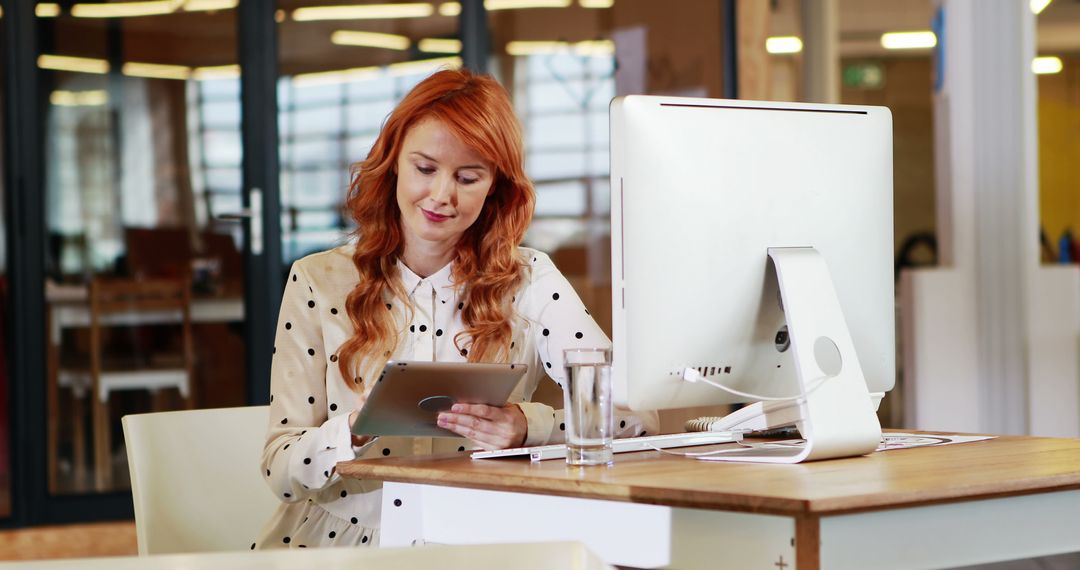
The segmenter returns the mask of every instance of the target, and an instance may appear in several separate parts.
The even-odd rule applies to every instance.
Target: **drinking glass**
[[[610,465],[613,459],[612,444],[614,425],[611,388],[611,350],[607,348],[583,349],[579,348],[564,350],[564,360],[566,369],[565,382],[563,387],[566,443],[567,447],[566,462],[571,465]]]

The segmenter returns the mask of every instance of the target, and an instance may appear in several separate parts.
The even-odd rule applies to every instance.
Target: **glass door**
[[[5,149],[6,143],[3,116],[0,113],[0,519],[8,519],[12,514],[12,467],[10,442],[11,438],[11,418],[10,395],[11,377],[8,365],[8,337],[11,333],[8,308],[10,301],[8,282],[8,260],[6,254],[9,228],[6,189],[4,182],[6,178]],[[6,36],[4,27],[0,25],[0,109],[3,109],[7,102],[6,73]],[[0,18],[4,6],[0,2]]]
[[[127,414],[194,408],[237,406],[246,404],[245,245],[244,225],[225,215],[243,211],[240,64],[238,56],[237,0],[190,0],[183,2],[37,4],[39,109],[43,152],[44,228],[47,494],[54,497],[118,492],[126,496],[129,482],[120,418]]]

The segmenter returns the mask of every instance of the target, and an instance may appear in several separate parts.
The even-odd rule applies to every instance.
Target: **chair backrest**
[[[280,503],[263,482],[259,472],[261,452],[265,438],[269,406],[165,412],[124,416],[122,420],[130,469],[139,555],[248,549],[260,530]]]

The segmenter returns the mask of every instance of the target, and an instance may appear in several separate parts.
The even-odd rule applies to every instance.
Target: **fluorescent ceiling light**
[[[584,8],[599,9],[611,8],[614,4],[614,0],[579,0],[579,5]]]
[[[189,12],[222,10],[233,9],[237,7],[239,0],[186,0],[183,6],[183,10]]]
[[[191,75],[191,68],[186,66],[146,63],[127,62],[123,64],[121,71],[125,76],[164,79],[187,80]]]
[[[380,74],[381,69],[377,67],[360,67],[349,69],[300,74],[293,76],[291,81],[294,86],[299,88],[346,83],[374,78]]]
[[[40,18],[52,18],[60,16],[60,8],[59,4],[53,3],[38,3],[35,7],[35,15]]]
[[[562,53],[574,53],[585,56],[606,56],[614,54],[614,43],[610,40],[598,40],[594,41],[585,41],[574,43],[559,41],[512,41],[507,43],[506,51],[509,55],[520,56]]]
[[[80,106],[102,106],[108,103],[108,93],[104,90],[72,91],[58,90],[50,93],[50,103],[55,106],[77,107]]]
[[[430,59],[395,63],[388,66],[389,73],[394,76],[419,74],[424,73],[430,73],[442,68],[456,69],[461,67],[463,60],[459,57],[445,57]]]
[[[1034,14],[1039,15],[1051,2],[1051,0],[1030,0],[1030,9]]]
[[[402,4],[380,4],[306,7],[297,9],[292,12],[293,21],[351,20],[356,19],[380,19],[419,18],[431,16],[434,12],[433,6],[428,3],[406,3]]]
[[[914,32],[896,32],[886,33],[881,36],[881,45],[887,49],[916,49],[931,48],[936,45],[936,37],[932,31],[916,31]]]
[[[438,11],[440,15],[453,17],[459,15],[461,11],[461,4],[458,2],[444,2],[439,7]]]
[[[564,8],[571,5],[572,0],[485,0],[484,5],[487,10],[532,9],[530,8]]]
[[[801,39],[796,36],[782,36],[778,37],[770,37],[766,39],[766,49],[769,54],[781,54],[798,53],[802,51],[803,45]]]
[[[49,55],[43,54],[37,59],[38,67],[43,69],[98,74],[104,74],[109,72],[109,63],[103,59],[97,59],[65,56]]]
[[[400,35],[372,32],[339,30],[332,33],[331,42],[337,45],[369,47],[396,50],[407,50],[412,43],[408,37]]]
[[[197,67],[193,70],[192,77],[196,80],[207,80],[230,79],[241,77],[241,67],[237,64],[230,64],[231,65]]]
[[[462,42],[457,39],[423,38],[418,43],[418,47],[419,51],[427,53],[460,53],[462,46]]]
[[[1042,57],[1037,57],[1033,59],[1031,66],[1032,71],[1036,74],[1055,74],[1061,72],[1063,68],[1063,64],[1060,58],[1052,56],[1046,56]]]
[[[111,18],[148,16],[168,14],[172,13],[183,4],[183,0],[151,0],[153,1],[130,2],[116,2],[96,4],[75,4],[71,10],[72,16],[83,18]]]

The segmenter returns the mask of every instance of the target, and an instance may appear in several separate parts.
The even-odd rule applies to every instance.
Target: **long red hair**
[[[345,305],[355,332],[338,350],[338,364],[343,378],[354,391],[363,392],[363,378],[379,371],[396,348],[398,336],[407,323],[397,321],[394,315],[413,313],[396,264],[404,249],[400,210],[396,198],[396,164],[407,131],[421,121],[430,117],[441,121],[462,142],[495,165],[494,183],[476,222],[466,230],[456,246],[452,280],[461,287],[463,331],[454,338],[455,345],[472,362],[504,362],[509,359],[513,294],[523,281],[525,268],[517,249],[532,218],[535,200],[534,190],[524,173],[522,132],[506,90],[491,77],[462,69],[438,71],[415,86],[390,114],[366,159],[354,167],[344,209],[356,221],[354,262],[359,278]],[[396,302],[407,308],[405,312],[388,311]]]

